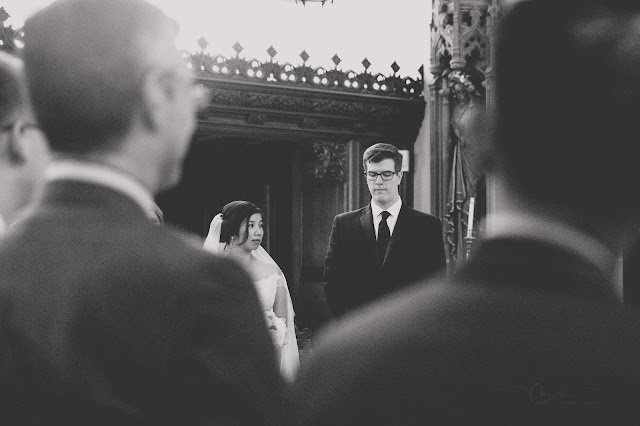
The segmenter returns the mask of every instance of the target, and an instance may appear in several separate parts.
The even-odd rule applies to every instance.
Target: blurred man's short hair
[[[76,153],[114,149],[122,136],[129,130],[135,112],[141,101],[141,86],[146,72],[155,65],[154,52],[150,48],[152,42],[167,31],[169,22],[177,33],[177,26],[156,7],[140,0],[67,0],[55,3],[26,20],[24,57],[27,67],[27,75],[37,116],[54,151]]]
[[[538,0],[517,2],[513,10],[508,9],[500,23],[501,37],[497,40],[496,87],[496,104],[497,110],[494,164],[526,197],[599,216],[604,209],[625,209],[628,191],[639,191],[635,150],[640,112],[640,3],[620,0],[600,1],[593,0],[575,1]]]

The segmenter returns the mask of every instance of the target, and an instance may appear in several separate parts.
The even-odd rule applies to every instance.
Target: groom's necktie
[[[377,242],[378,248],[378,253],[381,265],[384,261],[384,260],[390,238],[390,230],[387,223],[387,220],[390,215],[389,211],[381,211],[382,219],[379,225]]]

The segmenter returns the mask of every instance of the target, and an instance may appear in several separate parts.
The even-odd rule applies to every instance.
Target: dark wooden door
[[[176,188],[158,195],[156,202],[163,211],[165,223],[173,225],[199,235],[204,239],[207,234],[211,220],[228,202],[236,200],[248,200],[259,206],[265,213],[265,237],[263,245],[288,276],[291,272],[291,150],[288,144],[238,139],[210,139],[194,142],[184,164],[182,180]]]

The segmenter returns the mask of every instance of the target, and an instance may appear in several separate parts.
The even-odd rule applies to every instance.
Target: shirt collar
[[[154,219],[156,216],[154,212],[156,205],[150,192],[141,184],[133,178],[122,172],[110,167],[104,165],[74,160],[54,160],[46,168],[44,174],[45,180],[48,182],[59,180],[74,180],[92,183],[113,189],[127,196],[140,206],[149,218]]]
[[[588,260],[595,265],[608,277],[614,277],[618,259],[616,255],[600,241],[583,231],[568,224],[556,222],[545,217],[529,214],[511,212],[488,215],[485,224],[485,234],[486,238],[519,237],[547,242],[564,248]]]
[[[6,224],[2,216],[0,214],[0,236],[5,233],[6,229]]]
[[[402,205],[402,201],[400,197],[397,202],[393,204],[390,208],[386,209],[394,218],[397,218]],[[384,209],[383,209],[376,204],[375,204],[372,199],[371,204],[372,214],[374,218],[379,216],[382,211],[384,211]]]

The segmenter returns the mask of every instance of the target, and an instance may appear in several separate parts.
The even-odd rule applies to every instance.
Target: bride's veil
[[[283,279],[287,301],[287,342],[282,349],[285,352],[281,358],[281,370],[286,377],[292,380],[298,368],[299,364],[298,348],[296,339],[294,317],[295,315],[289,289],[284,274],[277,264],[263,247],[259,246],[256,250],[252,251],[253,256],[258,259],[276,266],[278,268]],[[216,254],[222,253],[227,244],[220,242],[221,229],[223,220],[221,214],[217,214],[213,219],[210,225],[210,229],[203,246],[204,249]]]
[[[224,250],[225,244],[220,242],[220,238],[222,222],[222,214],[217,214],[211,222],[208,235],[207,236],[203,246],[204,249],[216,254],[220,253]]]

